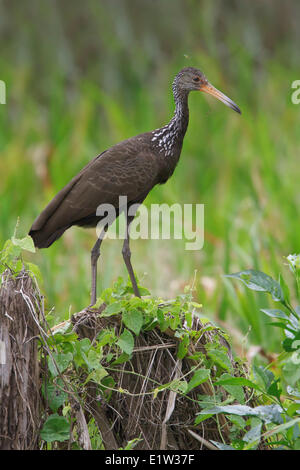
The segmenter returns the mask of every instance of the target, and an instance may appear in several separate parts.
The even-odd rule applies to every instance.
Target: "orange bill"
[[[202,91],[213,96],[224,103],[226,105],[240,114],[241,114],[241,110],[240,109],[231,99],[214,87],[209,83],[205,83],[207,84],[201,86],[201,88],[199,88],[199,91]]]

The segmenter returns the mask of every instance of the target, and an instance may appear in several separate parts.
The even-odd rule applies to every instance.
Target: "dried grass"
[[[154,390],[161,385],[177,380],[190,380],[192,371],[196,364],[193,360],[186,358],[179,360],[176,355],[178,341],[170,329],[163,333],[157,329],[141,333],[136,339],[132,359],[118,366],[106,368],[115,381],[114,390],[108,403],[94,393],[95,400],[101,401],[102,417],[105,422],[104,429],[98,421],[106,449],[116,448],[115,445],[124,447],[129,440],[140,438],[135,448],[151,450],[165,449],[172,450],[195,450],[216,448],[209,440],[229,443],[229,428],[225,415],[219,415],[215,418],[209,419],[197,426],[194,425],[195,417],[200,410],[198,402],[199,395],[208,395],[212,396],[215,392],[215,388],[208,382],[203,383],[186,395],[181,393],[173,387],[164,389],[156,394]],[[90,310],[85,310],[77,314],[73,319],[74,327],[79,335],[93,339],[102,328],[114,328],[117,335],[121,332],[120,316],[106,317],[98,317],[105,305],[97,312]],[[215,334],[219,334],[218,330],[204,332],[199,338],[196,343],[190,346],[190,352],[194,353],[200,351],[206,353],[205,345],[214,341]],[[219,338],[228,348],[228,355],[237,376],[243,375],[242,367],[233,362],[231,351],[225,338]],[[200,332],[203,326],[196,316],[192,328]],[[225,400],[227,396],[226,390],[221,389]],[[251,400],[249,396],[249,405]]]

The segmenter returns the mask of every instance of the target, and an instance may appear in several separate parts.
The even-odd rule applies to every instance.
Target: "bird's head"
[[[192,67],[186,67],[179,72],[176,76],[173,83],[173,88],[174,94],[183,92],[188,93],[191,91],[201,91],[205,93],[209,94],[213,96],[224,103],[224,104],[241,114],[240,108],[229,98],[209,83],[207,79],[203,73],[199,69]]]

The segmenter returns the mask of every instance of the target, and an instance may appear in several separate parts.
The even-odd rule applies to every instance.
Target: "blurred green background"
[[[203,304],[203,313],[229,329],[240,351],[253,343],[269,350],[277,350],[280,339],[259,312],[259,308],[266,307],[266,299],[226,280],[222,275],[248,268],[260,269],[276,277],[282,269],[289,280],[283,257],[300,250],[299,223],[299,158],[300,136],[299,117],[300,107],[291,102],[291,83],[299,78],[300,6],[298,1],[260,0],[87,0],[43,0],[0,0],[0,79],[7,83],[7,105],[0,105],[0,245],[11,236],[20,216],[19,235],[25,235],[34,219],[59,189],[91,159],[106,148],[129,137],[164,125],[174,112],[170,83],[182,67],[191,65],[200,68],[214,85],[230,97],[241,107],[243,114],[239,116],[219,102],[195,93],[190,96],[190,123],[180,161],[172,178],[166,185],[154,188],[145,203],[205,203],[205,246],[200,252],[186,251],[182,240],[138,240],[131,243],[133,265],[142,283],[155,295],[171,298],[182,292],[185,285],[192,283],[197,269],[195,297]],[[89,304],[90,270],[90,250],[95,241],[95,232],[72,228],[54,245],[31,256],[30,260],[40,266],[44,280],[43,288],[49,310],[55,306],[56,319],[62,319]],[[108,240],[103,244],[99,288],[106,287],[120,275],[127,276],[121,253],[122,241]]]

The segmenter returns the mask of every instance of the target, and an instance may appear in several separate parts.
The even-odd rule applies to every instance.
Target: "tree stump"
[[[16,275],[7,269],[2,275],[0,294],[0,450],[20,450],[37,449],[41,417],[40,380],[40,368],[38,358],[39,315],[41,311],[41,297],[36,284],[27,272],[22,271]]]

